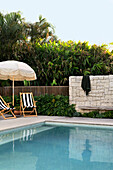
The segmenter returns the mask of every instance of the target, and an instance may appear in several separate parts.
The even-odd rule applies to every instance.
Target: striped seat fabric
[[[33,102],[32,95],[29,93],[23,93],[22,96],[23,107],[32,108],[34,107]]]
[[[5,119],[9,119],[16,118],[16,117],[14,113],[14,108],[12,105],[12,109],[9,105],[11,103],[6,103],[2,97],[1,95],[0,97],[0,116],[1,116]],[[8,115],[9,112],[11,114]],[[5,115],[6,113],[6,116],[3,115]]]
[[[3,101],[1,97],[0,99],[0,110],[4,110],[4,109],[8,110],[13,109],[8,107],[7,107]]]
[[[36,103],[35,99],[34,101],[33,93],[31,92],[26,92],[28,93],[22,92],[24,93],[20,93],[20,114],[24,113],[23,114],[24,117],[33,116],[37,116]]]

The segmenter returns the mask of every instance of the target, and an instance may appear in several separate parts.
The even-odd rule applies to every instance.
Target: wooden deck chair
[[[0,95],[0,116],[1,114],[3,118],[6,119],[16,118],[16,117],[13,112],[14,108],[15,107],[12,108],[8,105],[11,103],[6,103],[2,97]],[[12,117],[10,116],[6,117],[3,115],[9,113],[7,112],[11,113]]]
[[[36,105],[36,101],[34,101],[33,94],[31,93],[20,93],[20,114],[22,115],[23,112],[23,116],[26,117],[33,116],[37,116]],[[30,114],[25,114],[25,113],[29,113]],[[35,113],[35,115],[31,114],[34,113]]]

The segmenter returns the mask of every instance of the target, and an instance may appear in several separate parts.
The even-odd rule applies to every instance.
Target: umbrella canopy
[[[36,75],[34,71],[30,66],[25,63],[17,61],[9,60],[7,61],[0,62],[0,78],[1,80],[5,80],[9,79],[12,80],[14,79],[16,81],[21,81],[28,80],[26,81],[34,80],[36,79]]]
[[[13,106],[14,104],[14,80],[17,81],[21,81],[28,80],[26,81],[34,80],[36,79],[36,75],[34,71],[30,66],[25,63],[17,61],[9,60],[7,61],[0,62],[0,78],[1,80],[5,80],[9,79],[13,81]]]

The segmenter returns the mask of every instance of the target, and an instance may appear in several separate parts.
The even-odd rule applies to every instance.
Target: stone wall
[[[75,104],[76,106],[76,110],[82,112],[87,112],[80,109],[81,106],[92,107],[113,107],[113,75],[109,75],[105,76],[90,76],[91,87],[91,91],[89,93],[87,97],[86,94],[81,87],[82,77],[83,76],[73,76],[69,77],[69,98],[70,104]]]

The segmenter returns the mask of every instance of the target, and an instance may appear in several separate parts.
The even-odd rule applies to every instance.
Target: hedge
[[[113,66],[112,68],[113,60],[113,52],[109,52],[105,45],[100,46],[94,45],[90,46],[87,42],[79,42],[77,43],[72,41],[64,42],[59,41],[57,42],[53,42],[49,41],[49,43],[45,43],[41,44],[39,42],[33,43],[25,42],[21,42],[14,45],[12,51],[12,55],[8,57],[8,54],[6,50],[4,56],[0,46],[0,53],[1,57],[3,55],[5,59],[12,59],[25,62],[26,63],[30,65],[35,71],[37,75],[37,81],[31,82],[31,85],[36,85],[43,86],[41,85],[51,86],[55,85],[60,86],[65,85],[69,85],[69,76],[80,76],[85,74],[94,75],[104,75],[113,74]],[[17,84],[19,83],[14,83]]]

